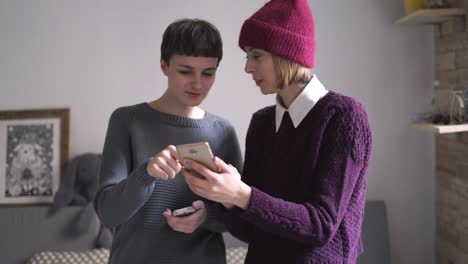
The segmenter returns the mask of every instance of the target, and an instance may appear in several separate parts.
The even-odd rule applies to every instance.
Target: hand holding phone
[[[177,217],[185,216],[189,215],[195,212],[197,210],[193,207],[191,206],[187,206],[189,207],[186,207],[175,210],[172,212],[173,216],[179,216]]]
[[[220,171],[217,167],[214,162],[214,157],[208,142],[202,142],[198,143],[180,145],[176,146],[180,162],[184,165],[183,162],[184,159],[189,159],[193,160],[202,164],[208,168],[213,171]],[[197,176],[204,178],[202,175],[197,173]]]
[[[200,227],[200,226],[205,220],[207,216],[207,211],[204,202],[201,200],[197,200],[192,202],[191,206],[186,207],[175,210],[172,212],[168,209],[163,212],[164,217],[167,219],[167,223],[174,231],[181,232],[189,234],[192,233]]]

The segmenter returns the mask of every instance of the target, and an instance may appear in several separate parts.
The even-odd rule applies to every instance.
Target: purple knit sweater
[[[310,111],[297,128],[293,127],[289,115],[285,112],[279,132],[275,132],[275,110],[274,106],[261,109],[253,115],[247,135],[245,161],[242,179],[253,188],[250,204],[245,211],[238,208],[230,209],[226,215],[226,226],[233,235],[249,244],[248,252],[245,263],[344,263],[349,264],[356,263],[357,256],[363,251],[361,239],[361,227],[364,215],[365,199],[366,175],[371,149],[371,133],[366,112],[361,104],[354,99],[330,91]]]

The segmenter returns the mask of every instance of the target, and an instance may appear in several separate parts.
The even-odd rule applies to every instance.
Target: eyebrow
[[[177,64],[177,66],[186,68],[191,69],[193,69],[193,67],[189,65],[181,64]],[[218,68],[214,67],[209,67],[211,68],[207,68],[203,69],[203,71],[210,70],[215,70]]]

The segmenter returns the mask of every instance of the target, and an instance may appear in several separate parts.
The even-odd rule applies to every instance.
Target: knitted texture
[[[275,133],[275,106],[265,108],[255,113],[252,118],[247,137],[245,161],[242,179],[253,188],[249,207],[244,211],[234,207],[226,215],[226,226],[233,235],[249,243],[249,248],[245,263],[356,263],[357,256],[362,252],[361,227],[364,216],[366,175],[371,149],[371,134],[366,112],[360,103],[353,99],[330,91],[326,96],[319,100],[297,128],[293,127],[288,116],[284,116],[279,131]]]
[[[287,59],[310,68],[314,67],[315,47],[315,33],[314,20],[309,6],[306,0],[271,0],[244,22],[239,37],[239,45],[244,51],[246,46],[265,50],[273,54]]]
[[[100,186],[94,204],[99,217],[103,224],[115,231],[109,262],[111,264],[145,263],[174,264],[178,263],[217,264],[226,262],[224,243],[221,234],[225,229],[222,219],[222,206],[197,196],[189,188],[181,174],[170,180],[155,179],[146,172],[147,160],[170,144],[177,145],[205,141],[209,142],[214,154],[239,168],[242,162],[240,149],[234,127],[226,120],[209,113],[202,119],[194,119],[163,113],[155,110],[145,103],[137,105],[119,108],[111,116],[105,142],[100,177]],[[190,234],[175,231],[168,225],[163,213],[167,208],[173,210],[191,205],[194,200],[204,200],[207,210],[207,216],[205,222]]]

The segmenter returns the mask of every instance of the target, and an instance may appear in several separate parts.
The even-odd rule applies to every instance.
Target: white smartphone
[[[214,162],[214,157],[208,142],[201,142],[197,143],[180,145],[176,146],[176,147],[181,164],[184,165],[183,162],[184,159],[190,159],[198,162],[202,164],[208,168],[213,171],[220,171],[217,167]],[[197,175],[202,177],[202,175]]]
[[[188,207],[186,207],[175,210],[172,212],[173,216],[179,216],[177,217],[185,216],[189,215],[195,212],[197,210],[191,206]]]

